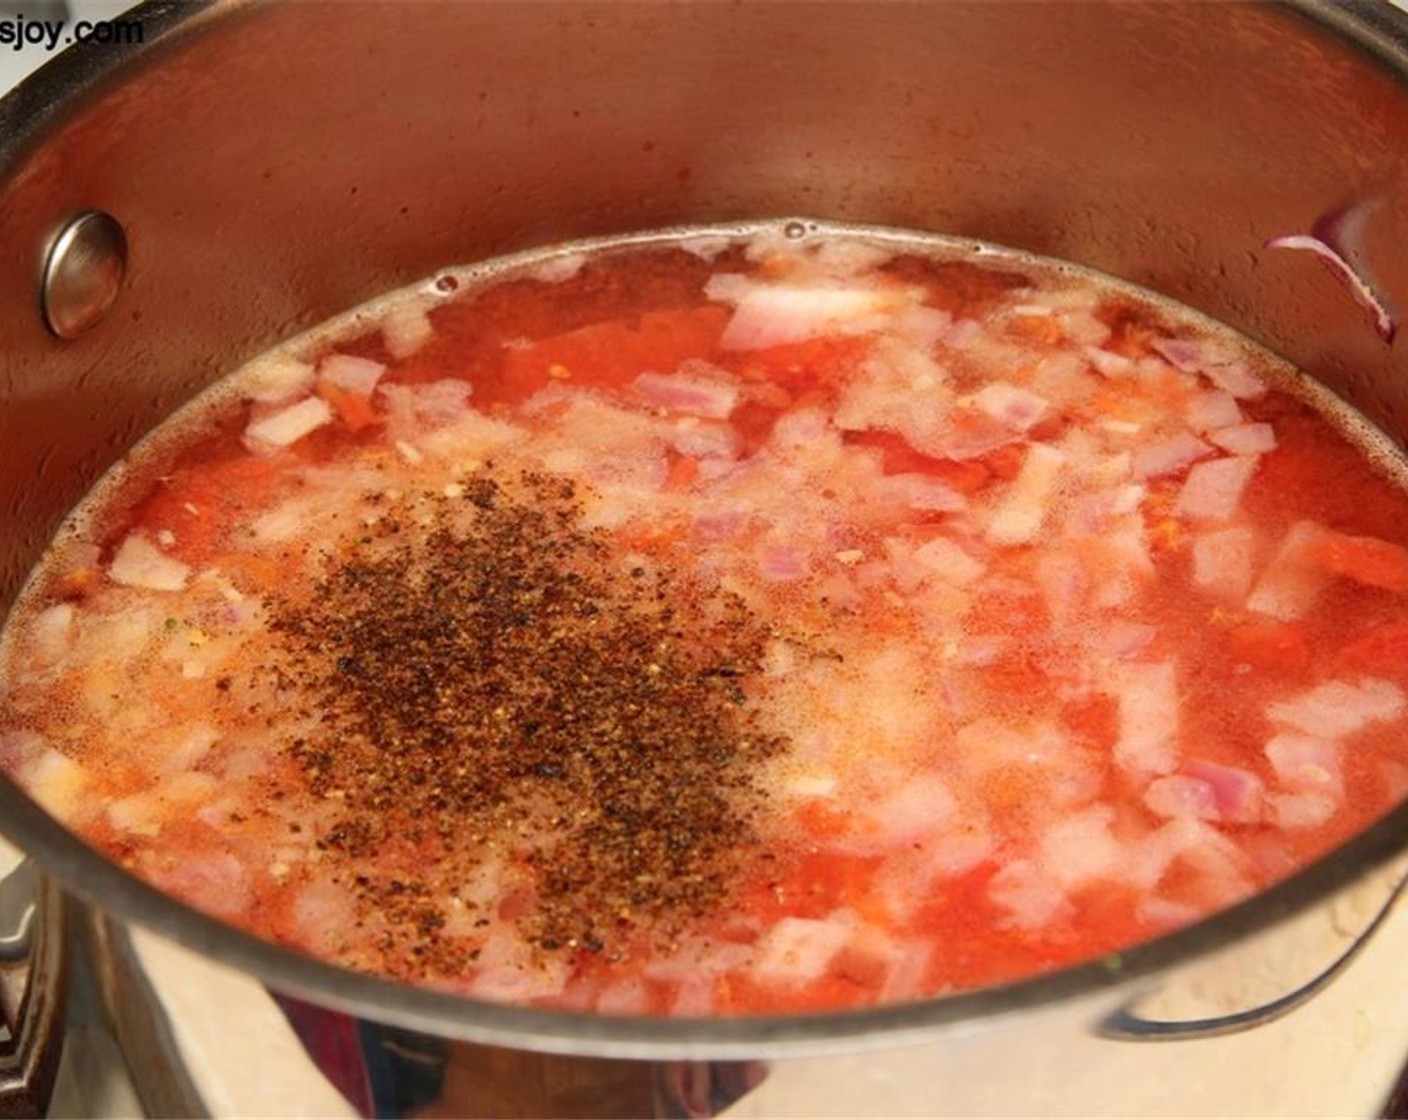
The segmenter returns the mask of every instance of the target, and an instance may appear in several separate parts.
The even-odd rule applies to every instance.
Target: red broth
[[[1000,982],[1123,949],[1245,898],[1365,827],[1405,795],[1408,511],[1395,460],[1277,361],[1192,314],[1055,262],[892,235],[791,228],[594,249],[444,276],[350,315],[249,364],[159,432],[82,506],[33,578],[7,634],[0,762],[47,808],[115,862],[197,907],[266,938],[360,970],[503,1001],[621,1013],[730,1015],[874,1005]]]

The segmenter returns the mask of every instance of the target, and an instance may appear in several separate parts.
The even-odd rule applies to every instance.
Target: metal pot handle
[[[1328,986],[1357,957],[1408,889],[1408,859],[1401,857],[1367,875],[1332,898],[1259,935],[1245,939],[1159,979],[1155,987],[1142,992],[1097,1023],[1096,1034],[1113,1039],[1139,1041],[1184,1040],[1233,1033],[1268,1023],[1299,1007]]]
[[[63,898],[53,885],[41,877],[31,860],[23,859],[0,879],[0,1118],[46,1116],[62,1049],[64,1004],[66,991],[65,920]]]

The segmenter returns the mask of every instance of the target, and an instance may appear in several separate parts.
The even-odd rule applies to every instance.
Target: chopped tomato
[[[1369,629],[1345,645],[1338,654],[1337,663],[1345,669],[1384,676],[1400,676],[1408,672],[1408,620],[1399,620]]]
[[[1304,672],[1310,666],[1311,654],[1304,624],[1294,622],[1268,622],[1248,622],[1226,631],[1229,652],[1235,661],[1251,665],[1255,668],[1292,673]]]
[[[1316,560],[1330,572],[1368,586],[1399,593],[1408,592],[1408,549],[1378,538],[1332,534],[1312,546]]]
[[[368,397],[322,380],[317,385],[315,390],[317,395],[333,407],[344,426],[350,431],[355,432],[383,422],[384,418],[375,408]]]
[[[1065,705],[1062,709],[1061,717],[1064,725],[1072,734],[1086,743],[1107,749],[1112,748],[1118,736],[1119,725],[1118,704],[1112,697],[1103,693],[1097,693]]]
[[[1012,315],[1006,321],[1006,329],[1008,334],[1028,344],[1035,346],[1054,346],[1059,344],[1065,339],[1065,332],[1059,320],[1051,315]]]
[[[994,477],[1002,481],[1012,481],[1019,474],[1026,459],[1027,447],[1021,444],[1010,444],[993,450],[980,458],[982,462],[991,472]]]
[[[729,363],[745,380],[775,384],[797,393],[816,386],[840,383],[850,376],[858,365],[869,353],[873,344],[869,338],[862,336],[821,336],[804,340],[741,353]]]
[[[681,490],[687,488],[698,476],[699,463],[696,458],[671,452],[668,456],[668,467],[665,487],[670,490]]]
[[[978,460],[960,461],[934,458],[915,449],[898,433],[874,429],[846,434],[846,442],[859,446],[872,448],[881,452],[883,472],[888,474],[923,473],[936,478],[957,491],[967,494],[975,493],[990,483],[995,476],[991,468]]]
[[[646,312],[636,320],[620,319],[597,323],[538,340],[525,347],[507,350],[504,360],[503,381],[504,395],[510,399],[526,398],[552,378],[578,381],[608,388],[622,387],[644,372],[671,372],[687,359],[709,356],[716,348],[730,313],[725,308],[712,305],[694,308]]]

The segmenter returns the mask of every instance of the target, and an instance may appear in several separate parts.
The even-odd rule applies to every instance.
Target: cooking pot
[[[587,236],[770,216],[803,215],[952,233],[1068,259],[1137,282],[1224,320],[1298,364],[1395,438],[1408,435],[1408,353],[1385,342],[1343,285],[1308,254],[1266,250],[1268,238],[1306,232],[1322,215],[1352,204],[1364,215],[1354,258],[1388,303],[1408,297],[1408,18],[1387,4],[897,3],[259,5],[162,2],[136,9],[141,44],[75,46],[0,102],[0,448],[0,604],[8,605],[67,509],[146,431],[214,378],[302,327],[443,266]],[[491,1006],[349,973],[255,940],[166,898],[85,848],[8,782],[0,782],[0,827],[82,904],[99,973],[125,1041],[142,1052],[140,1085],[163,1111],[200,1111],[187,1079],[157,1075],[178,1058],[140,981],[147,938],[178,944],[277,990],[291,1023],[353,1027],[366,1071],[390,1054],[423,1075],[417,1094],[336,1082],[362,1109],[505,1113],[939,1112],[947,1096],[929,1075],[936,1056],[986,1028],[1020,1061],[1034,1041],[1091,1030],[1119,1045],[1248,1027],[1282,1013],[1328,982],[1396,897],[1408,835],[1407,806],[1289,881],[1199,925],[1113,958],[1010,985],[861,1013],[713,1021],[656,1021]]]

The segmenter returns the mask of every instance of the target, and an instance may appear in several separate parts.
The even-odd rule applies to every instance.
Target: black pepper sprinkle
[[[759,854],[752,823],[763,801],[751,778],[758,764],[786,747],[763,727],[749,701],[769,631],[736,596],[702,590],[667,570],[621,569],[606,533],[579,528],[581,506],[572,483],[535,472],[500,479],[481,472],[454,502],[432,495],[396,499],[371,538],[345,549],[304,600],[269,599],[271,626],[282,643],[273,678],[316,703],[318,728],[284,744],[311,792],[341,810],[315,843],[319,849],[355,865],[358,902],[388,923],[384,967],[400,975],[455,974],[476,956],[464,943],[442,944],[440,901],[454,896],[489,850],[511,852],[532,883],[533,901],[517,919],[523,935],[543,952],[604,951],[609,942],[643,933],[669,938],[681,920],[719,906]]]

